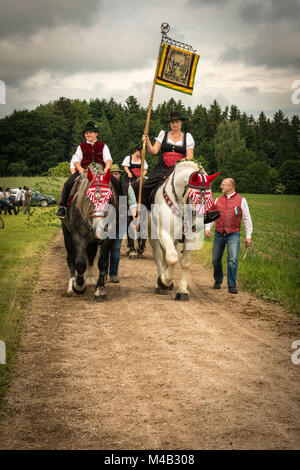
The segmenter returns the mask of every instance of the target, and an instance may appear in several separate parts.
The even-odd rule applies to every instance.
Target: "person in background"
[[[125,157],[122,163],[126,174],[122,181],[122,186],[126,195],[128,185],[132,183],[140,177],[141,173],[141,157],[142,145],[137,145],[133,154]],[[145,159],[144,163],[144,167],[143,176],[147,174],[148,165]]]
[[[118,232],[116,235],[117,238],[114,241],[110,249],[109,272],[110,281],[114,283],[119,283],[120,281],[118,273],[119,264],[120,260],[120,251],[122,242],[122,238],[120,237]],[[136,214],[136,210],[137,204],[135,194],[130,184],[128,190],[128,206],[132,216],[132,219],[135,220]],[[113,164],[111,167],[112,182],[116,187],[115,179],[120,182],[122,171],[117,164]]]
[[[25,189],[25,203],[24,207],[25,207],[24,213],[25,215],[28,211],[28,214],[30,214],[30,206],[32,195],[32,194],[29,188],[27,186]]]
[[[15,204],[17,212],[18,214],[20,211],[20,207],[22,203],[21,200],[22,193],[22,189],[20,186],[17,190],[15,198]]]
[[[250,249],[251,243],[251,237],[253,229],[252,221],[246,199],[240,196],[235,190],[235,181],[231,178],[225,178],[221,184],[222,196],[218,197],[215,202],[216,210],[220,211],[220,217],[215,221],[205,226],[205,236],[210,239],[210,231],[215,222],[216,224],[212,252],[212,262],[214,270],[214,278],[215,282],[212,289],[220,289],[224,277],[223,272],[222,257],[227,244],[227,276],[228,292],[234,295],[238,293],[236,285],[238,266],[238,255],[240,247],[240,227],[242,219],[246,231],[245,246]]]
[[[8,211],[9,216],[10,215],[12,215],[12,210],[16,216],[18,214],[14,205],[11,201],[9,188],[6,188],[5,192],[4,193],[2,187],[0,187],[0,214],[4,209],[4,215],[6,215]]]

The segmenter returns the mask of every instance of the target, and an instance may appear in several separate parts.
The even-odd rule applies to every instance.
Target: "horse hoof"
[[[99,302],[103,302],[107,300],[107,294],[103,294],[101,295],[94,295],[94,301]]]
[[[189,301],[189,294],[187,293],[181,293],[177,292],[175,296],[175,300],[182,301]]]
[[[168,286],[164,285],[161,279],[161,277],[160,275],[157,279],[157,284],[159,288],[163,290],[170,291],[174,289],[174,285],[173,282]]]
[[[136,253],[133,253],[129,254],[129,259],[137,259],[137,254]]]
[[[160,295],[168,295],[168,290],[162,289],[160,287],[156,287],[155,292],[155,294]]]
[[[78,294],[76,295],[80,295],[84,294],[85,290],[86,290],[86,286],[85,285],[81,288],[75,287],[74,283],[73,282],[72,288],[74,293]]]

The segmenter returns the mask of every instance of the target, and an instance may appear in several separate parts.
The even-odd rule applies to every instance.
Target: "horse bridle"
[[[169,176],[166,180],[163,187],[163,195],[166,202],[168,206],[177,217],[182,217],[182,212],[174,203],[167,193],[166,188],[166,186],[171,175],[169,175]],[[172,191],[176,201],[177,205],[179,205],[179,201],[175,188],[174,181],[175,175],[175,171],[173,171],[173,173],[171,181],[171,185]],[[185,187],[182,195],[182,199],[185,195],[188,187],[195,187],[189,183],[192,177],[196,172],[195,172],[190,176],[189,181]],[[196,211],[193,210],[192,213],[193,216],[196,215]],[[202,182],[204,181],[203,179]]]

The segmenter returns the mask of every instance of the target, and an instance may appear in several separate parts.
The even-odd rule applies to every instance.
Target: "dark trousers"
[[[240,232],[236,232],[231,234],[221,233],[215,232],[212,253],[212,261],[214,269],[214,277],[215,281],[222,282],[224,277],[223,272],[222,258],[225,248],[227,244],[227,279],[228,287],[236,287],[236,282],[238,267],[238,255],[240,247]]]

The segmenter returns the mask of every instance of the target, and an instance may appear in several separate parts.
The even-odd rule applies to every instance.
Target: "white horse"
[[[188,272],[190,268],[192,260],[192,250],[200,248],[198,240],[199,236],[199,231],[203,230],[203,213],[200,212],[191,196],[191,191],[189,185],[192,175],[199,177],[199,167],[194,161],[182,160],[177,163],[174,170],[171,174],[157,191],[155,197],[154,204],[148,214],[149,239],[153,251],[153,255],[157,268],[158,275],[156,293],[161,294],[165,294],[174,288],[173,282],[174,278],[174,267],[179,261],[181,268],[181,277],[178,288],[176,292],[175,300],[189,300],[188,281]]]

